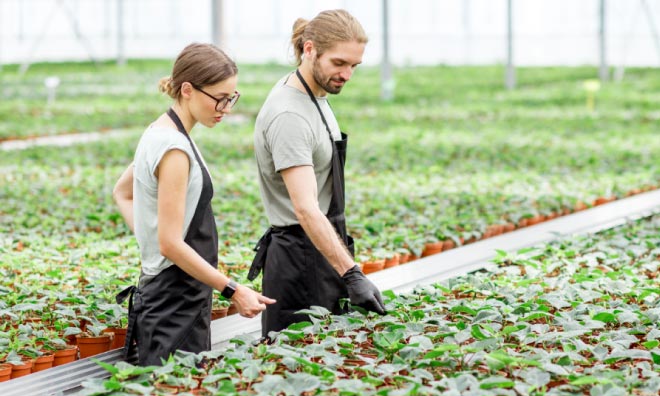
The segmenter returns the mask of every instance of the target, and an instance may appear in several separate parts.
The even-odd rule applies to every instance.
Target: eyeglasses
[[[240,97],[240,93],[238,91],[234,91],[234,95],[230,97],[225,96],[219,99],[201,89],[200,87],[191,84],[194,88],[209,97],[216,101],[215,111],[220,112],[228,106],[226,105],[231,105],[232,109]]]

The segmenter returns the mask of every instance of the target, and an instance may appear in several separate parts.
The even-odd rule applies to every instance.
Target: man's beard
[[[313,63],[312,72],[315,83],[320,87],[324,89],[327,93],[332,94],[339,94],[343,86],[335,86],[331,85],[331,79],[326,76],[322,74],[320,70],[321,68],[318,61],[318,58],[316,58]],[[345,82],[346,80],[341,79],[340,81]]]

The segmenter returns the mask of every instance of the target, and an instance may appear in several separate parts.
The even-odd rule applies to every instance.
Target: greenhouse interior
[[[0,395],[362,395],[660,396],[660,0],[84,0],[0,0]]]

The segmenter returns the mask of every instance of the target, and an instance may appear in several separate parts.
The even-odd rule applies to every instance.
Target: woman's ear
[[[190,98],[191,93],[192,95],[193,88],[192,84],[188,82],[183,82],[181,86],[181,96],[185,98]]]

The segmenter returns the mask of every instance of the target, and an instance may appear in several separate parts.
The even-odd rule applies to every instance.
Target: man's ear
[[[303,45],[303,53],[304,57],[309,59],[313,59],[316,54],[316,50],[314,46],[314,44],[311,40],[307,40]]]

